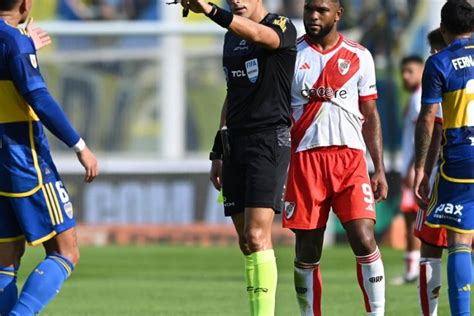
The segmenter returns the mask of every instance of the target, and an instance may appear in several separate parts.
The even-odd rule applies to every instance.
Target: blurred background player
[[[19,23],[23,23],[28,15],[32,5],[32,0],[11,0],[0,2],[0,41],[2,49],[0,55],[0,73],[2,77],[0,95],[0,245],[0,315],[25,316],[38,314],[58,292],[62,284],[72,272],[79,258],[72,205],[67,192],[58,174],[50,154],[48,143],[43,130],[42,123],[57,137],[76,152],[79,160],[86,170],[85,180],[90,183],[97,175],[98,171],[96,159],[79,135],[70,124],[60,107],[51,96],[41,75],[36,54],[35,43],[26,31],[17,27]],[[25,240],[32,245],[43,244],[47,257],[35,268],[26,281],[19,297],[16,282],[16,277],[25,248]]]
[[[447,247],[447,237],[445,228],[432,228],[424,224],[427,206],[424,201],[418,211],[415,228],[414,235],[420,239],[421,243],[420,252],[421,256],[419,264],[419,299],[421,314],[424,316],[433,316],[437,315],[440,287],[441,289],[441,260],[443,249]],[[438,106],[430,147],[427,156],[425,166],[425,176],[430,179],[430,188],[432,188],[438,171],[439,150],[442,138],[442,114],[441,105]],[[428,42],[430,46],[430,54],[436,54],[447,46],[446,45],[442,36],[441,30],[438,28],[428,34]]]
[[[421,84],[424,62],[420,56],[413,55],[404,57],[401,62],[401,72],[404,89],[410,94],[404,114],[402,144],[401,194],[400,209],[403,215],[405,223],[406,231],[405,235],[406,245],[404,256],[405,265],[403,274],[391,281],[392,284],[399,285],[416,281],[418,277],[418,273],[420,253],[419,251],[420,243],[413,233],[414,229],[417,212],[419,208],[416,202],[413,191],[414,171],[413,167],[414,159],[414,135],[415,127],[421,104]]]
[[[245,257],[247,288],[251,309],[251,315],[274,315],[277,274],[276,262],[272,244],[271,231],[274,215],[282,210],[284,199],[284,189],[290,156],[290,92],[296,54],[296,29],[288,18],[269,13],[260,0],[227,1],[234,14],[204,0],[182,1],[184,7],[198,13],[204,13],[217,24],[229,30],[225,36],[223,63],[227,81],[227,95],[223,107],[220,127],[226,126],[227,130],[221,130],[217,133],[210,157],[212,164],[210,176],[215,188],[223,190],[225,215],[231,216],[238,235],[240,248]]]
[[[443,120],[443,139],[441,151],[441,163],[427,210],[426,225],[433,228],[446,228],[448,237],[448,290],[451,315],[470,315],[470,300],[472,277],[471,248],[474,225],[474,122],[471,102],[474,89],[474,63],[472,59],[474,52],[474,41],[471,37],[471,32],[474,26],[474,10],[467,1],[448,1],[441,10],[441,32],[448,47],[428,59],[423,76],[422,107],[416,129],[415,194],[422,205],[427,203],[429,191],[429,178],[425,172],[426,157],[429,150],[438,104],[442,102]]]
[[[385,307],[385,280],[383,263],[374,236],[375,204],[387,197],[387,185],[383,160],[382,135],[379,116],[376,105],[377,93],[374,62],[371,53],[360,45],[346,38],[336,30],[344,12],[338,0],[305,0],[304,19],[306,35],[299,39],[297,45],[298,52],[292,88],[293,125],[292,130],[292,154],[288,179],[283,226],[292,229],[296,235],[295,286],[301,315],[321,315],[322,280],[319,268],[325,230],[331,206],[343,225],[356,258],[358,282],[362,291],[367,315],[383,315]],[[373,176],[369,178],[365,156],[366,146],[372,158],[375,170]]]

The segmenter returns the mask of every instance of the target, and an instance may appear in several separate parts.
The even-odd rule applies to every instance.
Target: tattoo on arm
[[[424,168],[428,151],[429,151],[433,129],[435,113],[433,110],[433,106],[424,105],[421,109],[418,120],[416,125],[415,136],[415,169]]]

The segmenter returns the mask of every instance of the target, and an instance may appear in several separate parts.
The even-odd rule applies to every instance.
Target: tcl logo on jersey
[[[231,71],[232,76],[233,78],[237,78],[246,77],[246,75],[245,70],[234,70],[236,71]]]
[[[315,88],[305,89],[301,90],[301,95],[306,98],[310,99],[331,99],[336,98],[343,99],[347,99],[347,94],[348,94],[347,90],[343,89],[335,90],[329,87],[317,87],[319,88]]]

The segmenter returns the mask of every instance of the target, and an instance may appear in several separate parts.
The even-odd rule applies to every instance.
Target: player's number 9
[[[62,181],[57,181],[55,184],[56,189],[63,204],[64,204],[70,201],[69,195],[68,194],[66,190]]]
[[[365,196],[364,199],[365,202],[369,204],[372,204],[374,201],[372,189],[370,185],[366,183],[362,184],[362,191]]]

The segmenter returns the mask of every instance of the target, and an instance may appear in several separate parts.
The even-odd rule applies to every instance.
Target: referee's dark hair
[[[469,2],[465,0],[448,0],[442,8],[441,13],[441,22],[444,28],[450,33],[457,35],[469,33],[473,31],[474,27],[474,12],[473,8]]]
[[[424,61],[422,57],[417,55],[410,55],[403,58],[400,63],[401,67],[402,67],[408,64],[414,63],[419,64],[423,66],[424,65]]]
[[[0,0],[0,11],[8,11],[14,9],[17,4],[20,1],[18,0]]]

